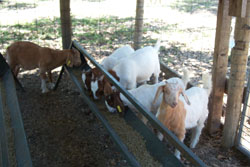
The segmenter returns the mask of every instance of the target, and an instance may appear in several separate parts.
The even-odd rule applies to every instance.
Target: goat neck
[[[173,131],[177,128],[181,126],[179,125],[184,125],[183,128],[185,128],[186,108],[185,110],[184,104],[183,102],[179,100],[178,103],[178,105],[174,108],[167,104],[163,101],[160,106],[160,112],[157,116],[160,121],[167,127],[171,130],[173,130]]]

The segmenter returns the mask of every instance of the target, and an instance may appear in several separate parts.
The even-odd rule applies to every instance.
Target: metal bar
[[[249,118],[250,118],[250,116],[249,116],[245,114],[244,115],[242,114],[244,117]]]
[[[166,134],[166,137],[170,143],[174,145],[187,159],[195,165],[198,166],[206,166],[204,162],[197,156],[184,144],[169,130],[150,112],[146,110],[144,106],[143,106],[126,90],[122,87],[118,81],[103,68],[100,64],[96,62],[94,58],[87,53],[88,52],[84,50],[82,46],[75,41],[73,41],[73,45],[85,56],[100,70],[102,71],[104,75],[108,78],[110,82],[115,85],[118,90],[136,107],[138,111],[142,113],[149,121],[152,125],[165,134]]]
[[[242,126],[248,129],[250,129],[250,128],[245,125]]]
[[[243,130],[242,133],[246,134],[245,135],[250,137],[250,134]],[[249,142],[250,144],[250,141]]]
[[[91,110],[103,124],[104,126],[107,130],[111,136],[114,141],[117,145],[122,151],[122,152],[125,156],[128,161],[131,165],[132,166],[137,167],[141,166],[140,165],[135,158],[133,154],[131,154],[126,146],[121,140],[118,135],[117,135],[113,129],[109,124],[108,122],[104,117],[99,111],[99,110],[95,105],[88,97],[84,92],[84,91],[82,88],[82,87],[78,81],[78,80],[73,74],[72,69],[71,69],[66,66],[64,66],[65,69],[68,73],[74,84],[76,85],[84,100],[88,105]]]
[[[24,91],[25,93],[25,89],[24,88],[18,79],[14,74],[13,77],[15,81],[15,83],[19,86],[23,93]],[[13,74],[13,73],[12,72],[12,74]]]
[[[3,56],[0,52],[0,77],[4,75],[6,71],[7,73],[8,69],[10,69],[9,66],[3,57]],[[15,80],[15,81],[19,87],[20,87],[22,91],[25,91],[22,85],[17,78],[13,75]]]
[[[250,144],[250,140],[249,142],[245,137],[241,136],[241,141],[243,140]],[[242,146],[242,142],[241,143]]]
[[[242,145],[240,145],[236,147],[237,149],[247,156],[248,156],[249,160],[250,158],[250,154],[249,150],[245,149]]]
[[[62,66],[59,76],[53,89],[55,91],[57,88],[61,80],[64,70],[64,66]]]
[[[27,141],[26,138],[24,129],[21,115],[18,100],[16,95],[16,91],[14,83],[14,80],[12,76],[11,70],[9,69],[4,76],[3,79],[4,86],[7,93],[6,94],[6,102],[10,110],[11,120],[12,126],[14,130],[14,137],[16,154],[17,166],[23,167],[22,166],[28,167],[32,167],[32,163],[30,154]]]
[[[236,139],[237,139],[236,141],[236,145],[239,145],[240,141],[240,139],[242,136],[242,132],[244,124],[245,118],[243,115],[246,115],[247,107],[247,105],[246,105],[248,102],[249,97],[249,93],[246,93],[245,96],[243,110],[241,114],[242,114],[241,119],[241,121],[239,127],[238,135]],[[250,79],[248,79],[247,88],[246,92],[249,92],[250,90]],[[250,72],[248,77],[249,78],[250,76]]]
[[[1,155],[0,153],[1,157],[1,162],[0,166],[4,167],[8,167],[10,163],[9,161],[8,152],[8,145],[6,133],[5,121],[4,114],[4,110],[3,97],[4,99],[2,92],[4,88],[2,79],[0,79],[0,145]]]

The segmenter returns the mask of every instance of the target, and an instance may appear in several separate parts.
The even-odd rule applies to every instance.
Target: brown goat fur
[[[180,99],[179,101],[179,96],[182,94],[188,105],[189,104],[190,104],[189,100],[183,92],[182,88],[173,86],[171,84],[167,83],[164,85],[159,87],[156,93],[155,98],[153,104],[158,99],[161,93],[163,93],[162,103],[161,104],[159,109],[157,117],[169,130],[173,131],[176,135],[181,141],[184,139],[186,130],[185,129],[186,110],[184,104]]]
[[[40,72],[40,76],[42,80],[42,89],[45,88],[43,91],[47,91],[46,84],[44,88],[44,84],[46,77],[46,71],[48,74],[51,81],[51,70],[52,70],[64,64],[67,64],[70,68],[74,65],[78,66],[81,64],[80,53],[75,49],[56,50],[46,47],[42,47],[38,45],[31,42],[23,41],[17,41],[19,42],[15,42],[8,47],[6,57],[10,67],[12,70],[15,76],[17,76],[20,68],[21,67],[26,70],[31,70],[37,68],[39,68]]]
[[[120,97],[120,92],[117,90],[113,90],[112,87],[113,86],[110,82],[106,77],[104,77],[102,85],[103,85],[103,91],[105,98],[105,99],[109,106],[110,106],[117,109],[120,115],[124,115],[125,107]],[[110,70],[109,69],[109,73],[118,81],[119,81],[119,78],[114,71]],[[119,110],[118,108],[119,106]]]
[[[160,112],[157,118],[171,131],[175,133],[175,134],[179,139],[179,140],[183,141],[186,132],[185,127],[186,110],[182,101],[180,101],[179,99],[178,104],[174,109],[163,101],[160,106]]]
[[[87,90],[91,92],[91,82],[97,80],[103,75],[101,71],[99,69],[95,68],[94,68],[90,70],[86,72],[85,71],[86,78],[85,82],[87,89]]]
[[[112,87],[113,85],[107,78],[105,75],[104,78],[100,81],[98,83],[97,97],[98,95],[99,97],[103,95],[106,96],[107,96],[113,93]],[[118,81],[119,81],[119,78],[113,70],[109,70],[108,72]]]

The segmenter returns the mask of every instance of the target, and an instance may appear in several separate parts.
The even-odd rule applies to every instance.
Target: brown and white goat
[[[37,68],[39,68],[40,72],[41,84],[42,93],[48,92],[48,90],[46,86],[46,72],[47,72],[49,79],[50,82],[52,82],[51,71],[56,68],[64,64],[66,64],[70,67],[74,66],[72,65],[78,66],[81,64],[80,53],[75,49],[56,50],[46,47],[42,47],[38,45],[31,42],[23,41],[17,41],[19,42],[15,42],[8,47],[6,57],[9,65],[13,72],[15,76],[17,76],[20,68],[21,67],[26,70],[31,70]]]
[[[96,81],[100,80],[100,82],[103,78],[103,76],[102,78],[103,74],[99,69],[95,68],[91,69],[87,71],[83,71],[82,75],[82,79],[84,84],[85,89],[89,91],[90,93],[91,91],[91,83],[92,81]]]
[[[194,148],[198,142],[201,132],[204,126],[205,121],[208,115],[208,100],[212,86],[211,81],[211,75],[203,75],[203,84],[204,82],[203,88],[193,87],[183,92],[183,89],[178,86],[174,84],[168,83],[158,88],[157,92],[155,96],[154,102],[157,100],[161,93],[163,93],[162,103],[158,109],[156,116],[167,128],[175,133],[179,140],[183,141],[185,137],[186,129],[192,129],[192,134],[190,148]],[[180,152],[176,149],[175,154],[177,158],[180,158]],[[179,95],[182,93],[183,97]]]
[[[93,96],[94,99],[98,99],[102,96],[104,95],[104,89],[106,86],[106,94],[108,91],[110,86],[110,90],[112,88],[114,88],[110,82],[109,84],[109,81],[104,75],[98,68],[94,68],[86,72],[83,72],[82,74],[82,78],[84,85],[85,88],[88,92],[89,90],[90,95]],[[110,70],[108,71],[118,82],[119,80],[119,78],[114,71]]]

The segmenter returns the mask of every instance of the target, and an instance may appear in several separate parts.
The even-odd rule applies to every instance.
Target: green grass
[[[127,18],[110,17],[94,18],[88,18],[78,19],[72,16],[72,22],[73,40],[76,40],[83,45],[91,46],[95,46],[99,48],[105,50],[115,48],[122,44],[131,44],[133,40],[134,30],[134,18],[129,17]],[[42,18],[36,20],[31,23],[11,25],[11,26],[0,25],[0,44],[1,42],[0,49],[2,50],[6,49],[8,45],[15,41],[19,40],[34,41],[32,42],[40,41],[41,45],[45,44],[48,46],[58,46],[58,42],[60,42],[61,38],[60,19],[58,18],[48,19],[50,18]],[[170,33],[178,28],[178,24],[173,24],[173,25],[160,22],[161,21],[154,21],[150,22],[146,21],[144,25],[143,32],[143,38],[142,45],[154,45],[158,39],[152,39],[152,32],[158,34],[163,32],[166,33]]]
[[[218,2],[218,0],[178,0],[171,4],[170,6],[172,9],[176,9],[180,11],[189,13],[193,13],[199,10],[205,10],[210,12],[216,14],[217,10]]]
[[[2,1],[4,2],[0,3],[0,9],[8,8],[6,9],[11,10],[23,10],[27,9],[36,8],[37,6],[37,4],[35,3],[24,3],[16,2],[16,3],[9,1]]]

